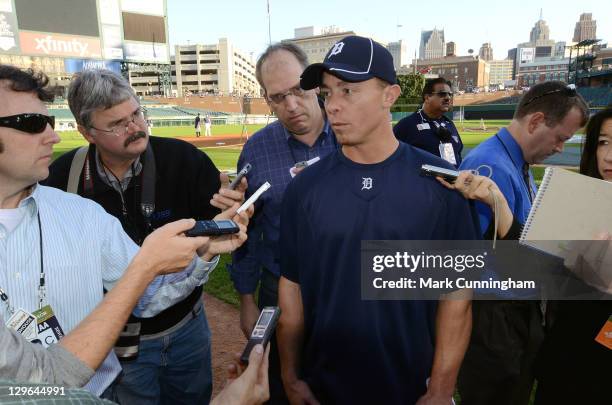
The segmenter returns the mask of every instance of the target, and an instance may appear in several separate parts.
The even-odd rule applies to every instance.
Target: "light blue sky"
[[[457,42],[461,56],[471,47],[477,52],[483,42],[491,41],[495,59],[505,59],[508,49],[529,40],[529,32],[539,17],[540,7],[550,30],[550,38],[559,41],[571,41],[575,24],[582,12],[591,12],[597,23],[597,36],[612,45],[612,1],[606,0],[522,0],[508,1],[484,0],[424,1],[396,0],[270,0],[272,42],[293,37],[294,28],[312,25],[320,27],[334,25],[388,42],[403,39],[408,40],[408,52],[411,59],[418,46],[421,29],[445,28],[445,40]],[[219,37],[227,37],[241,50],[248,53],[252,52],[255,59],[264,49],[268,42],[268,23],[265,0],[167,0],[170,45],[192,43],[215,43]]]

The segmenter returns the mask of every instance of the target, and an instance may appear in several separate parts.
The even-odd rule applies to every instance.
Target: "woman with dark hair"
[[[596,114],[590,119],[587,125],[586,132],[587,136],[585,141],[580,166],[580,173],[592,177],[612,181],[612,105]]]

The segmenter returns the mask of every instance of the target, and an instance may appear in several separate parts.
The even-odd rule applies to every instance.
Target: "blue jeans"
[[[188,404],[209,404],[212,391],[212,380],[210,331],[203,307],[196,316],[176,331],[162,337],[140,341],[138,358],[134,361],[128,362],[122,362],[123,371],[117,380],[113,389],[114,399],[121,404],[129,405]]]

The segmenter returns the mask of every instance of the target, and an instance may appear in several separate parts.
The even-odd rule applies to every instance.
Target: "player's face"
[[[389,111],[385,104],[385,85],[376,79],[372,79],[356,83],[350,83],[328,73],[324,73],[322,83],[320,87],[320,93],[325,100],[325,109],[330,123],[339,142],[344,146],[355,146],[367,143],[381,124],[389,121]]]

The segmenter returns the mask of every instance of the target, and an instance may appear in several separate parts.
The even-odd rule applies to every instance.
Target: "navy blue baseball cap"
[[[376,77],[390,84],[396,84],[397,82],[392,56],[386,48],[369,38],[357,36],[348,36],[338,42],[328,51],[323,63],[315,63],[307,67],[301,76],[300,87],[306,90],[312,89],[321,85],[323,72],[327,72],[347,82],[362,82]]]

